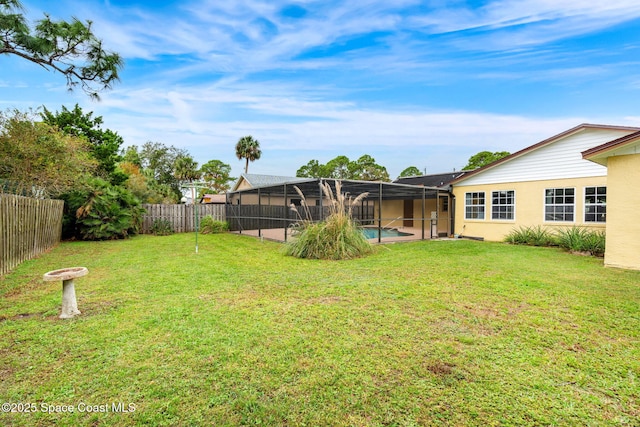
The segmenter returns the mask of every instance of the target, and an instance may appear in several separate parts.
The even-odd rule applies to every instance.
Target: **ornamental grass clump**
[[[605,249],[605,232],[603,231],[574,226],[570,228],[558,228],[552,232],[542,226],[528,227],[523,226],[512,230],[505,238],[505,242],[513,244],[520,244],[534,246],[558,246],[566,250],[577,253],[589,254],[596,256],[603,256]]]
[[[294,187],[302,199],[300,206],[303,210],[304,218],[295,206],[291,204],[291,209],[298,215],[299,221],[292,227],[294,232],[292,240],[288,243],[285,249],[286,254],[300,258],[340,260],[362,257],[372,252],[372,247],[352,218],[352,206],[357,204],[369,195],[365,192],[352,199],[347,193],[342,193],[340,181],[335,181],[335,196],[328,182],[323,183],[322,188],[325,199],[328,203],[329,212],[327,218],[320,222],[314,222],[308,205],[305,196],[298,187]]]
[[[605,249],[605,232],[598,230],[592,230],[575,226],[575,227],[559,229],[556,232],[556,240],[558,245],[565,249],[573,252],[586,253],[597,256],[603,256]]]
[[[539,225],[534,227],[521,226],[516,229],[513,229],[505,238],[505,242],[513,244],[520,244],[534,246],[553,246],[556,244],[554,236],[552,232]]]

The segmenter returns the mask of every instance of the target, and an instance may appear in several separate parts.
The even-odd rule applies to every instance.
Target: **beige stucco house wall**
[[[640,128],[583,124],[524,149],[501,160],[465,175],[452,182],[455,199],[455,234],[482,238],[493,241],[502,241],[511,230],[524,226],[540,226],[554,229],[560,227],[583,226],[608,230],[610,220],[609,193],[611,187],[605,166],[583,159],[582,152],[591,148],[637,132]],[[606,215],[594,213],[606,211]]]
[[[456,233],[467,236],[480,237],[490,241],[502,241],[514,228],[542,226],[552,230],[558,228],[576,226],[605,230],[606,222],[585,222],[585,194],[586,188],[598,188],[607,186],[605,175],[599,177],[547,180],[467,186],[454,187],[454,194],[459,207],[456,211]],[[572,221],[545,221],[545,211],[546,189],[574,189],[574,213]],[[513,219],[492,219],[492,198],[493,192],[513,191],[515,198]],[[485,192],[485,219],[471,219],[465,218],[465,196],[466,192]]]
[[[618,156],[608,159],[608,173],[609,189],[607,202],[609,207],[606,232],[605,266],[620,267],[640,270],[640,154],[632,155]]]
[[[605,266],[640,270],[640,132],[639,132],[590,149],[583,153],[584,158],[607,167],[607,214],[606,233]]]

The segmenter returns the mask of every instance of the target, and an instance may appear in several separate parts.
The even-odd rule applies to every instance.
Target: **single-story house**
[[[361,223],[386,227],[423,229],[422,238],[456,235],[500,242],[515,228],[540,226],[552,229],[576,226],[606,231],[605,265],[640,270],[640,192],[637,188],[640,181],[640,127],[581,124],[476,170],[403,178],[392,183],[344,181],[343,190],[355,196],[365,191],[370,193],[367,203],[359,212]],[[299,203],[300,197],[293,189],[294,184],[302,189],[310,205],[323,206],[319,183],[332,180],[243,175],[228,196],[229,205],[252,206],[252,213],[228,212],[228,217],[256,219],[264,217],[265,206],[278,206],[280,211],[266,227],[284,226],[293,222],[288,205]]]
[[[639,127],[582,124],[517,152],[498,161],[460,176],[452,181],[453,193],[457,205],[455,223],[456,234],[496,241],[502,240],[512,230],[521,226],[542,226],[552,228],[577,226],[607,230],[606,265],[640,269],[640,251],[636,209],[640,207],[640,197],[635,187],[640,180]]]

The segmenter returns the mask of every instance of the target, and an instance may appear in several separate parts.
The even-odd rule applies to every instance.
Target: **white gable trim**
[[[586,150],[631,133],[631,130],[590,128],[584,128],[576,132],[571,133],[532,150],[523,153],[486,170],[455,183],[454,186],[464,186],[521,182],[607,176],[606,167],[583,159],[582,152]]]

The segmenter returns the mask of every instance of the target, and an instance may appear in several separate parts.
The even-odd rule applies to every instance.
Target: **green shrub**
[[[208,215],[201,219],[199,229],[202,234],[212,234],[221,233],[225,232],[229,230],[229,224],[225,221],[215,220],[212,216]]]
[[[372,252],[372,247],[351,217],[351,207],[359,202],[369,194],[364,192],[353,200],[341,192],[340,182],[336,180],[336,195],[334,196],[328,183],[323,183],[323,192],[328,201],[330,212],[327,218],[321,222],[312,222],[304,195],[296,186],[295,188],[301,198],[306,215],[306,219],[302,218],[293,204],[291,209],[298,213],[300,220],[294,227],[291,240],[284,249],[286,254],[300,258],[341,260],[361,257]]]
[[[174,233],[174,230],[171,221],[164,219],[156,219],[153,223],[150,231],[155,235],[162,236],[170,235]]]
[[[595,230],[575,226],[570,228],[556,229],[556,241],[559,246],[567,250],[578,252],[587,252],[597,256],[603,256],[605,249],[605,231]]]
[[[142,215],[144,211],[138,199],[129,191],[122,187],[114,186],[102,179],[92,178],[80,187],[60,196],[65,202],[63,225],[63,237],[68,238],[72,237],[84,240],[103,240],[124,238],[138,233],[142,222]]]
[[[555,245],[555,241],[553,233],[546,228],[539,225],[529,227],[521,226],[517,229],[513,229],[505,238],[505,242],[513,244],[521,244],[535,246],[551,246]]]
[[[522,244],[536,246],[559,246],[567,250],[577,252],[587,252],[593,255],[602,256],[605,250],[605,232],[576,226],[569,228],[559,228],[552,232],[545,228],[539,225],[534,227],[520,227],[511,231],[505,238],[505,242],[513,244]]]

